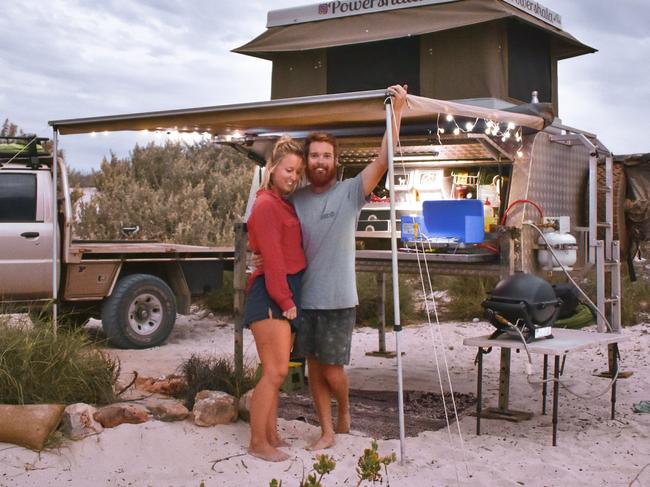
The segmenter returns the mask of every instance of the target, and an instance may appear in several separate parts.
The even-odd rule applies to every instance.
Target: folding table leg
[[[552,421],[553,425],[553,446],[557,446],[557,434],[558,416],[559,398],[560,356],[556,354],[554,364],[554,375],[553,398],[553,417]]]

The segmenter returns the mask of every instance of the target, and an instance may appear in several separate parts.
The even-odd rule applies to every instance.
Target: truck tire
[[[120,279],[117,283],[111,295],[104,301],[101,312],[102,326],[110,342],[120,348],[136,348],[141,349],[155,346],[164,342],[172,331],[176,317],[176,305],[174,295],[168,285],[160,278],[146,274],[133,274]]]

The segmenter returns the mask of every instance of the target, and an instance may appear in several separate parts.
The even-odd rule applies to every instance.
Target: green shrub
[[[436,301],[439,318],[442,320],[455,321],[464,321],[483,316],[483,309],[480,304],[486,299],[488,291],[492,290],[498,281],[497,277],[455,276],[437,276],[431,281],[435,291],[446,291],[448,299],[444,302]],[[434,309],[430,308],[432,321],[434,319],[433,310]]]
[[[357,277],[357,287],[359,298],[359,306],[357,310],[357,323],[366,326],[378,327],[379,322],[378,307],[381,297],[381,289],[377,282],[377,273],[358,272]],[[404,276],[400,276],[399,280],[400,292],[400,310],[401,324],[403,325],[423,317],[415,298],[415,294],[420,287],[419,280]],[[392,283],[392,275],[386,274],[386,323],[391,327],[394,323],[394,313]]]
[[[65,404],[80,402],[99,405],[111,403],[115,400],[114,385],[119,374],[119,362],[90,345],[82,331],[59,330],[57,334],[48,326],[41,326],[31,330],[26,330],[7,326],[0,323],[0,397],[3,403],[12,404],[60,403]]]
[[[254,387],[256,382],[254,369],[245,366],[242,377],[236,374],[233,361],[229,358],[204,356],[194,354],[181,365],[181,371],[185,378],[187,387],[185,402],[189,410],[194,407],[194,399],[197,393],[203,390],[223,391],[238,398]]]
[[[203,245],[232,245],[234,238],[234,223],[243,215],[252,178],[253,163],[231,149],[204,143],[192,146],[168,142],[163,147],[152,143],[144,147],[136,146],[129,158],[119,159],[114,155],[102,162],[100,170],[92,175],[98,191],[89,202],[80,205],[80,221],[75,227],[75,232],[80,238],[106,240],[122,238],[121,229],[126,226],[139,226],[140,230],[135,238]]]
[[[212,292],[204,296],[201,300],[201,305],[206,308],[214,312],[227,313],[232,314],[234,311],[233,305],[234,305],[233,272],[229,271],[225,271],[223,274],[223,282],[222,286],[218,291]]]

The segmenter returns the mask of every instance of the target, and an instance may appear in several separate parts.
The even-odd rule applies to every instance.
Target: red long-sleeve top
[[[257,192],[253,209],[247,223],[249,238],[249,246],[253,252],[261,254],[263,261],[263,268],[255,270],[249,279],[247,289],[251,286],[253,281],[260,275],[264,275],[266,288],[270,296],[284,312],[297,305],[293,302],[293,296],[287,282],[287,275],[298,273],[306,267],[306,262],[302,246],[302,238],[299,220],[292,205],[280,196],[269,190],[262,189]]]

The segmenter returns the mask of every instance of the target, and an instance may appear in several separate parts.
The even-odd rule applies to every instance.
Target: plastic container
[[[423,239],[425,237],[426,231],[424,227],[424,218],[420,215],[404,215],[400,217],[401,227],[400,225],[401,233],[401,240],[405,243]]]

